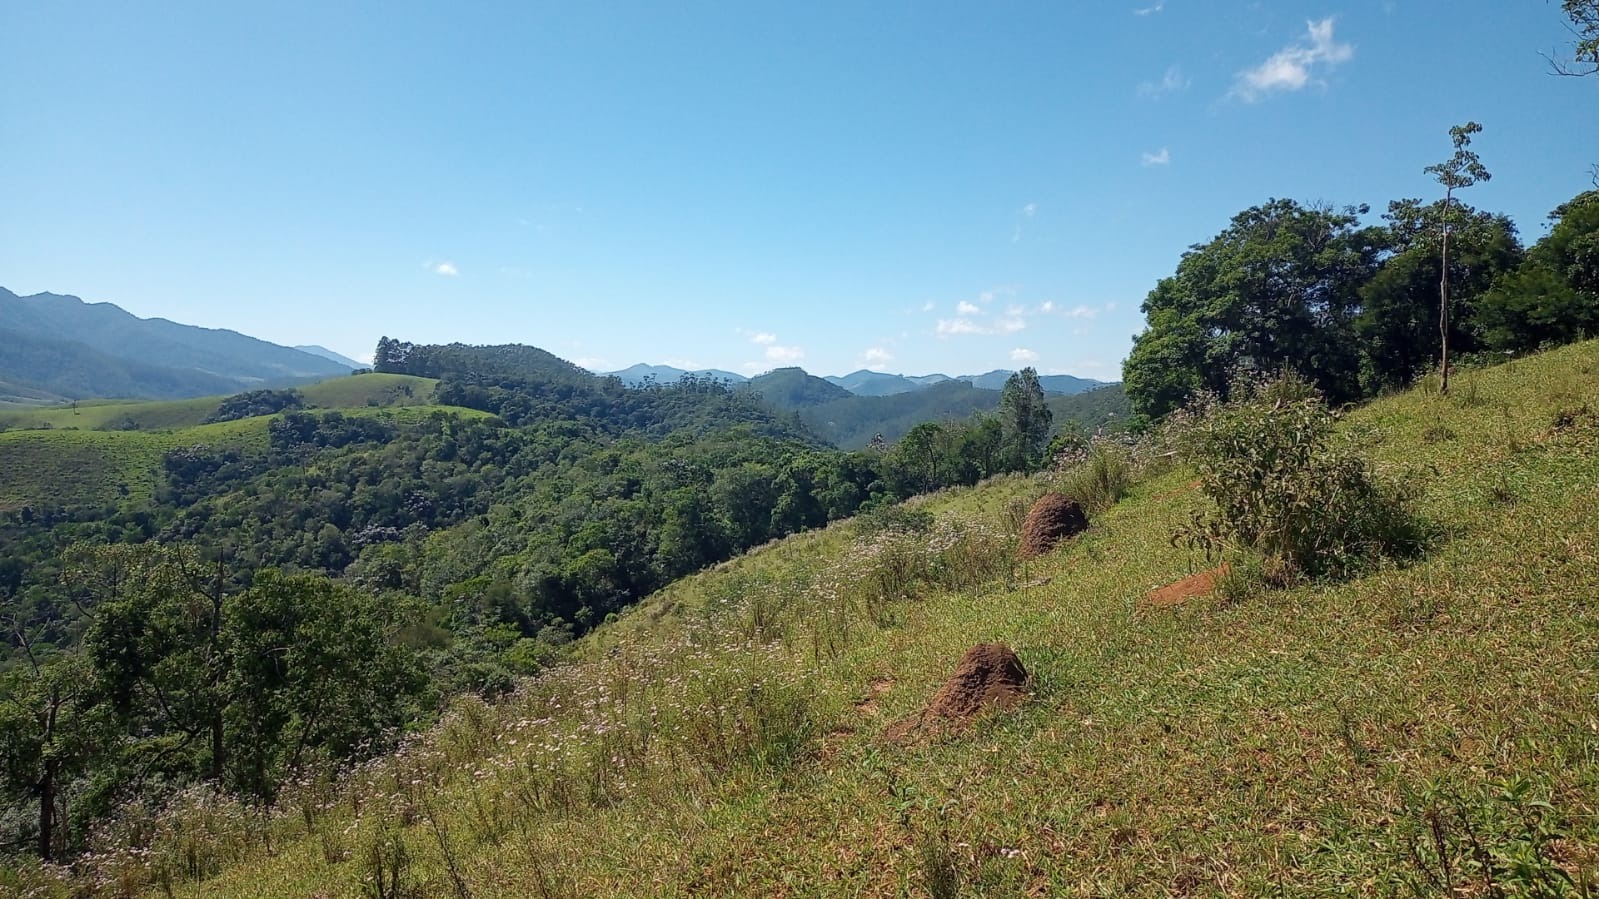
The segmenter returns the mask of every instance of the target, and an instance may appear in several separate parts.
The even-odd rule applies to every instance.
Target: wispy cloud
[[[979,334],[990,333],[984,327],[970,319],[959,318],[955,319],[939,319],[935,326],[935,333],[943,337],[967,334]]]
[[[777,343],[777,335],[766,332],[758,332],[751,336],[751,342],[761,345],[772,345]]]
[[[1016,348],[1011,350],[1010,355],[1011,361],[1017,363],[1025,363],[1029,364],[1035,362],[1038,358],[1038,354],[1031,349],[1023,348]]]
[[[1307,35],[1304,41],[1291,44],[1274,54],[1257,67],[1238,73],[1229,96],[1235,96],[1247,102],[1255,102],[1273,93],[1298,91],[1309,85],[1324,83],[1320,76],[1352,58],[1354,51],[1353,44],[1336,42],[1334,38],[1334,18],[1329,16],[1318,21],[1307,22]]]
[[[1147,16],[1160,13],[1165,9],[1165,0],[1157,0],[1151,6],[1140,8],[1135,8],[1132,13],[1137,16]]]
[[[936,307],[935,303],[931,301],[928,301],[923,304],[921,311],[925,313],[933,311]]]
[[[1170,154],[1168,148],[1163,147],[1158,152],[1154,153],[1146,152],[1142,153],[1142,165],[1147,167],[1152,166],[1162,166],[1170,164]]]
[[[883,370],[894,358],[893,354],[886,348],[881,346],[874,346],[866,349],[863,354],[862,359],[865,368],[872,370]]]
[[[802,360],[805,356],[804,350],[796,346],[790,346],[768,345],[765,350],[764,356],[768,361],[780,363],[793,363]]]
[[[604,358],[584,356],[576,358],[571,360],[573,364],[593,372],[602,372],[610,369],[610,363]]]
[[[976,315],[982,311],[979,306],[963,300],[958,303],[956,309],[957,315],[964,316]]]
[[[426,267],[435,274],[448,277],[454,277],[459,275],[459,271],[457,267],[453,262],[447,261],[435,262],[427,262]]]
[[[1037,206],[1036,202],[1029,202],[1022,207],[1021,212],[1022,215],[1029,218],[1033,217],[1037,211]]]
[[[1168,67],[1160,80],[1141,82],[1138,87],[1138,92],[1142,97],[1157,98],[1166,95],[1180,92],[1187,89],[1191,83],[1191,79],[1183,74],[1181,67],[1175,64]]]
[[[1098,316],[1098,310],[1093,307],[1085,305],[1077,305],[1066,313],[1068,317],[1076,319],[1092,319]]]

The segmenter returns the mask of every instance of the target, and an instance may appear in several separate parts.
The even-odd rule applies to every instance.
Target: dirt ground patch
[[[1049,552],[1062,540],[1087,530],[1088,522],[1085,512],[1075,500],[1061,493],[1049,493],[1040,498],[1030,509],[1023,524],[1020,551],[1021,558],[1033,558]]]
[[[1140,608],[1151,609],[1167,608],[1180,605],[1191,599],[1208,595],[1214,591],[1218,581],[1228,573],[1229,567],[1224,564],[1215,568],[1199,572],[1155,590],[1150,591],[1139,604]]]

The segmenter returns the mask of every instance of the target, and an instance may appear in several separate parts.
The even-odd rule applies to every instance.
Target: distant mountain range
[[[617,377],[628,387],[638,387],[652,380],[656,383],[664,384],[675,383],[686,375],[728,381],[738,385],[744,383],[748,378],[732,372],[714,369],[702,369],[690,371],[663,365],[651,365],[640,363],[619,371],[601,373],[602,375]]]
[[[47,293],[22,296],[0,287],[0,403],[44,404],[91,397],[169,399],[232,393],[252,388],[300,383],[346,374],[359,364],[324,350],[318,353],[273,344],[235,332],[184,325],[159,318],[141,319],[110,303],[87,303],[77,297]]]
[[[827,376],[818,378],[857,396],[890,396],[914,391],[952,380],[966,382],[980,389],[999,390],[1014,372],[1007,370],[996,370],[978,375],[961,375],[953,377],[942,374],[915,376],[879,372],[863,369],[844,376]],[[799,368],[779,369],[753,379],[728,371],[712,369],[688,371],[670,366],[638,364],[619,371],[603,373],[620,379],[629,386],[640,386],[648,377],[661,384],[674,383],[686,374],[728,381],[736,385],[768,378],[781,372],[809,374]],[[1113,383],[1064,375],[1039,375],[1040,384],[1047,394],[1072,395]],[[793,374],[782,376],[792,381]],[[781,378],[775,383],[785,383]]]
[[[320,345],[296,345],[293,349],[321,357],[347,367],[353,370],[370,367],[367,363],[363,363],[359,361],[343,355]]]

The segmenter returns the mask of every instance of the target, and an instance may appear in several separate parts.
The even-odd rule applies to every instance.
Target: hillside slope
[[[1032,563],[1013,562],[1018,511],[1050,481],[1012,477],[926,499],[931,529],[899,535],[859,521],[791,539],[672,586],[578,645],[577,661],[529,683],[499,706],[465,700],[426,738],[341,780],[311,778],[268,819],[204,795],[136,828],[151,843],[110,845],[83,870],[101,882],[172,880],[179,896],[360,896],[381,870],[424,895],[520,896],[979,895],[1562,895],[1561,883],[1599,879],[1599,521],[1599,341],[1461,376],[1451,397],[1415,392],[1378,401],[1349,418],[1383,469],[1411,481],[1442,536],[1423,560],[1351,581],[1143,608],[1145,594],[1207,564],[1169,539],[1200,501],[1181,468],[1143,481],[1077,540]],[[969,645],[1007,641],[1032,673],[1028,701],[964,730],[894,741],[885,732],[923,707]]]

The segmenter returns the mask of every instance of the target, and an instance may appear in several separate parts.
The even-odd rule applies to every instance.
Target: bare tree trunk
[[[1442,244],[1440,292],[1440,329],[1441,343],[1440,394],[1447,395],[1449,388],[1450,365],[1449,360],[1449,326],[1448,260],[1449,216],[1452,206],[1452,189],[1446,191],[1446,206],[1444,212],[1444,223]]]
[[[39,800],[40,806],[38,824],[39,853],[42,860],[47,862],[53,860],[55,829],[57,762],[52,760],[45,763],[44,771],[39,782]]]

